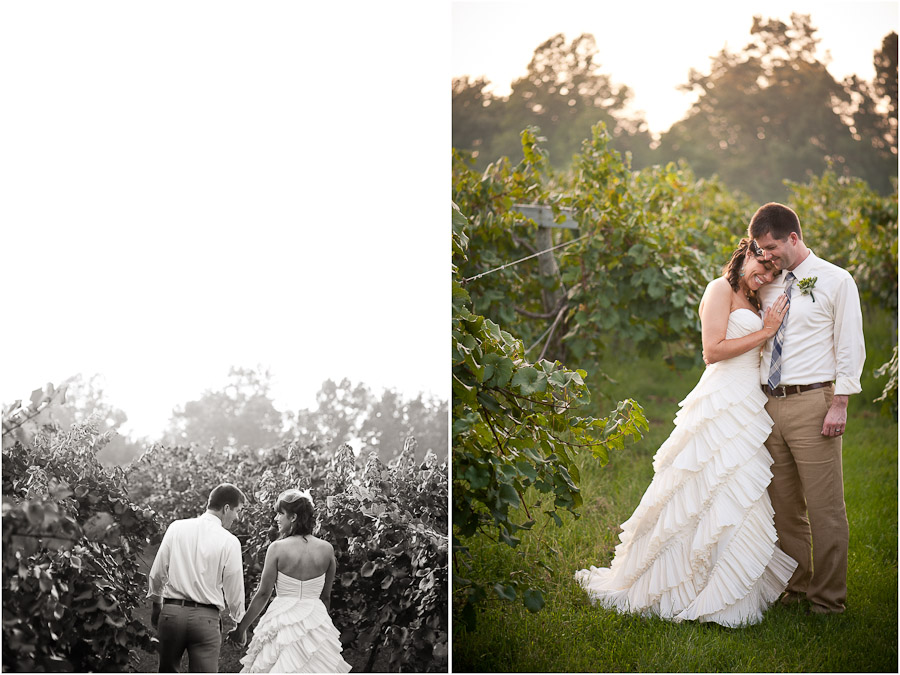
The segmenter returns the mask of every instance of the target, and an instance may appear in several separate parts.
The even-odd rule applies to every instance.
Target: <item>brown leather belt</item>
[[[216,605],[199,603],[191,600],[176,599],[170,598],[164,598],[163,600],[164,604],[172,604],[181,605],[187,607],[196,607],[207,608],[219,611],[219,609]]]
[[[773,389],[766,384],[761,385],[763,392],[770,396],[780,398],[799,393],[820,388],[832,387],[833,382],[821,382],[804,385],[781,385]]]

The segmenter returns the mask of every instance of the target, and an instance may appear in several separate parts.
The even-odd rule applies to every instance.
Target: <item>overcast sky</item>
[[[525,74],[534,51],[546,39],[563,32],[568,42],[583,33],[591,33],[597,39],[599,70],[634,91],[634,109],[643,110],[652,133],[663,133],[687,111],[696,96],[677,91],[677,86],[686,83],[690,68],[709,73],[710,59],[726,47],[731,51],[740,51],[751,39],[750,31],[754,14],[789,22],[791,13],[810,14],[813,26],[818,28],[820,58],[829,50],[832,60],[828,70],[839,80],[852,73],[870,81],[874,76],[872,53],[880,48],[883,37],[898,27],[898,2],[841,1],[680,2],[568,2],[564,0],[549,2],[457,0],[453,4],[452,75],[488,76],[497,94],[508,94],[511,82]]]
[[[157,437],[174,407],[224,385],[230,366],[268,366],[274,375],[274,398],[282,410],[312,407],[322,381],[346,377],[375,389],[391,387],[410,397],[422,392],[449,399],[449,257],[450,205],[448,196],[450,3],[189,2],[164,0],[151,2],[5,2],[0,13],[0,199],[3,307],[0,394],[4,403],[27,398],[33,389],[77,373],[103,375],[107,399],[130,416],[125,429]]]

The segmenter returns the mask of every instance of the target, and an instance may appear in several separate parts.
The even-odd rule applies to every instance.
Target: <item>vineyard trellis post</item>
[[[560,228],[578,231],[578,225],[572,216],[572,209],[561,208],[562,220],[556,223],[552,207],[548,206],[517,204],[511,208],[539,225],[536,237],[537,250],[542,252],[538,257],[539,274],[548,281],[542,284],[542,314],[535,316],[517,308],[520,313],[537,318],[544,318],[551,321],[546,333],[546,338],[538,357],[538,361],[549,353],[552,361],[556,359],[565,362],[565,348],[561,340],[564,331],[559,327],[568,308],[566,290],[562,282],[559,266],[553,252],[549,250],[553,247],[553,228]],[[543,335],[532,348],[545,339]]]

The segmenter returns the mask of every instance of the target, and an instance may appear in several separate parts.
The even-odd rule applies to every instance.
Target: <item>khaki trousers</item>
[[[841,437],[826,437],[821,433],[826,413],[833,399],[833,385],[779,398],[769,396],[766,409],[774,421],[773,431],[765,444],[775,462],[772,467],[773,479],[768,489],[775,514],[774,519],[781,549],[799,563],[788,584],[787,590],[806,594],[808,600],[824,611],[839,612],[845,609],[849,532],[843,489]]]

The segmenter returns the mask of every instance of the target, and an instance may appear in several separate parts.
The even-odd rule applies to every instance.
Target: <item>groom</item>
[[[849,530],[844,500],[841,452],[849,395],[861,392],[860,379],[865,358],[861,311],[857,288],[849,272],[817,257],[803,242],[799,220],[794,210],[774,202],[760,207],[749,222],[749,235],[783,274],[759,290],[762,307],[767,309],[782,292],[789,296],[789,307],[781,328],[764,346],[760,371],[762,387],[768,398],[766,409],[775,423],[766,445],[773,459],[773,478],[769,491],[775,513],[775,524],[781,548],[799,563],[781,600],[785,605],[799,602],[805,593],[810,612],[824,614],[839,613],[845,610]]]
[[[228,530],[237,519],[247,498],[237,487],[227,482],[215,487],[209,494],[206,513],[196,518],[177,520],[171,523],[166,531],[149,574],[149,596],[153,601],[151,624],[158,630],[159,648],[159,672],[177,672],[183,653],[188,650],[190,672],[217,672],[222,641],[220,612],[227,606],[235,623],[239,622],[245,612],[244,587],[240,541]]]

